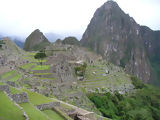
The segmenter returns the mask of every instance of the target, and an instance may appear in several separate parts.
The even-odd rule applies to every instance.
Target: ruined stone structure
[[[8,94],[10,94],[10,89],[8,85],[0,85],[0,91],[4,91]]]
[[[59,107],[60,106],[60,102],[50,102],[52,103],[43,104],[35,106],[40,110],[51,109],[55,107]]]
[[[0,55],[0,66],[4,66],[5,62],[6,61],[4,56]]]
[[[14,87],[16,87],[16,83],[11,81],[7,81],[6,83],[11,86]]]
[[[23,92],[24,93],[15,94],[11,95],[11,97],[13,100],[14,101],[17,103],[23,103],[28,102],[28,98],[27,93]]]
[[[63,81],[63,83],[66,82],[72,82],[76,81],[76,78],[74,78],[73,73],[71,66],[67,65],[69,64],[65,62],[60,62],[62,63],[57,64],[55,68],[56,68],[56,73],[62,84]]]

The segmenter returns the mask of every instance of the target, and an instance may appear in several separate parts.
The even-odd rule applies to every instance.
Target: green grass
[[[0,81],[0,85],[7,85],[5,83],[1,82]]]
[[[49,98],[37,93],[33,92],[32,92],[29,90],[23,89],[23,91],[28,93],[29,100],[32,104],[37,105],[51,102],[55,102],[55,101]]]
[[[48,65],[44,65],[40,66],[42,65],[38,65],[31,70],[49,70],[50,68],[50,66]]]
[[[52,110],[44,110],[43,112],[48,116],[54,120],[66,120],[56,112]]]
[[[34,56],[24,56],[23,58],[30,61],[31,62],[39,63],[40,61],[34,58]],[[47,61],[45,60],[47,59],[45,59],[41,60],[42,63]]]
[[[85,80],[81,81],[79,81],[77,82],[83,86],[86,86],[90,88],[103,87],[101,86],[106,87],[106,86],[108,87],[112,87],[116,88],[118,86],[125,84],[131,84],[131,82],[130,77],[126,75],[123,71],[119,72],[118,71],[122,69],[118,68],[115,66],[111,64],[107,65],[106,64],[102,64],[99,62],[95,62],[94,66],[90,65],[92,66],[88,65],[87,67],[85,75]],[[107,75],[105,76],[102,75],[104,74],[106,69],[109,70],[109,74],[105,74]],[[95,72],[95,74],[92,73]]]
[[[27,52],[27,55],[29,56],[33,56],[37,53],[35,52]]]
[[[20,89],[15,88],[10,86],[11,93],[14,94],[22,93],[23,91]]]
[[[26,64],[20,67],[20,68],[24,69],[28,69],[35,65],[35,63],[30,63]]]
[[[19,74],[17,74],[8,80],[14,82],[21,78],[22,76],[22,75],[18,73]]]
[[[21,110],[15,105],[14,104],[11,100],[10,102],[10,100],[1,90],[0,93],[0,120],[25,120],[25,117],[24,119],[23,114]]]
[[[28,116],[30,120],[50,120],[47,115],[43,114],[44,113],[35,108],[32,104],[28,103],[21,103],[20,106],[23,107],[24,110]],[[17,120],[19,120],[18,118]]]
[[[60,104],[60,105],[63,109],[68,110],[72,110],[72,107],[69,106],[63,103]]]
[[[34,73],[34,75],[51,75],[53,73]]]
[[[6,73],[5,72],[2,76],[1,75],[2,79],[6,79],[7,78],[13,74],[16,73],[16,70],[11,70],[13,71],[10,71]]]

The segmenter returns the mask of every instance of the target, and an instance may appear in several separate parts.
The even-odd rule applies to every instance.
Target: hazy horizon
[[[85,31],[93,15],[97,8],[104,4],[107,0],[80,0],[82,1],[69,0],[65,1],[65,0],[16,0],[9,1],[11,0],[5,0],[3,1],[1,0],[0,15],[0,35],[10,36],[14,36],[27,37],[30,33],[36,29],[40,29],[43,33],[53,33],[58,34],[62,36],[75,36],[79,38],[80,39],[82,35]],[[145,25],[149,27],[154,30],[160,30],[160,16],[159,12],[160,10],[159,5],[160,7],[160,1],[156,0],[120,0],[115,0],[119,5],[124,12],[127,13],[136,20],[137,23],[141,25]]]

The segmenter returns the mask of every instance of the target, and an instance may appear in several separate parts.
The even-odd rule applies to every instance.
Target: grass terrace
[[[25,70],[25,69],[29,69],[33,66],[37,64],[34,63],[30,63],[26,64],[20,67],[21,68]]]
[[[20,89],[15,88],[11,86],[10,87],[11,93],[14,94],[22,93],[23,91]]]
[[[21,103],[20,106],[23,107],[24,110],[28,116],[30,120],[55,120],[53,119],[49,119],[49,117],[47,115],[43,114],[42,113],[42,112],[35,108],[32,104],[28,103]],[[17,120],[19,120],[18,118]]]
[[[48,65],[38,65],[35,67],[31,69],[34,70],[49,70],[50,68],[50,66]]]
[[[55,102],[56,101],[52,99],[44,96],[40,94],[33,92],[29,91],[31,90],[23,89],[24,92],[27,92],[29,99],[32,104],[37,105],[51,102]]]
[[[3,79],[5,79],[16,73],[16,70],[11,70],[13,71],[10,71],[6,73],[5,73],[0,77]]]
[[[44,110],[43,112],[48,116],[54,120],[66,120],[56,112],[52,110]]]
[[[99,63],[101,62],[96,62],[94,66],[92,65],[88,65],[86,69],[85,78],[85,80],[81,81],[79,81],[79,84],[88,88],[107,87],[105,86],[110,87],[117,87],[123,84],[123,85],[126,84],[131,84],[131,82],[130,77],[125,74],[125,73],[121,71],[122,72],[117,72],[121,69],[115,67],[111,64],[108,65],[104,64]],[[109,72],[109,74],[106,74],[106,70],[110,71]]]
[[[0,85],[7,85],[5,83],[1,82],[0,81]]]
[[[0,106],[0,120],[25,120],[25,118],[23,116],[23,112],[11,101],[10,100],[8,97],[9,96],[6,96],[1,90],[0,93],[0,103],[1,101]]]
[[[34,75],[51,75],[53,73],[34,73]]]
[[[19,73],[16,74],[16,75],[9,79],[7,80],[10,81],[14,82],[18,80],[23,76]]]

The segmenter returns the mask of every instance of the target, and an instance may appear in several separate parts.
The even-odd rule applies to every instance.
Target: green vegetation
[[[50,43],[45,41],[43,42],[41,42],[37,44],[35,46],[34,45],[32,50],[37,51],[46,49],[45,48],[45,47],[50,45]]]
[[[160,118],[160,110],[159,112],[160,106],[160,100],[159,102],[160,96],[160,90],[151,86],[147,85],[145,85],[142,89],[138,89],[136,93],[132,95],[122,95],[117,92],[113,95],[109,93],[101,94],[96,93],[92,93],[88,95],[89,99],[95,104],[98,109],[103,115],[105,117],[118,120],[159,120]]]
[[[20,68],[24,69],[28,69],[35,65],[35,63],[30,63],[26,64],[20,67]]]
[[[46,52],[39,52],[35,54],[34,58],[39,60],[40,64],[42,65],[42,60],[47,57],[45,53]]]
[[[24,89],[24,90],[22,91],[27,92],[29,99],[32,104],[37,105],[51,102],[53,102],[55,101],[51,99],[40,94],[33,92],[32,92],[29,90]]]
[[[1,90],[0,93],[0,119],[3,120],[25,120],[25,118],[23,116],[23,112],[15,105],[14,104],[11,100],[10,102],[10,100]]]
[[[51,75],[53,73],[34,73],[34,75]]]
[[[79,45],[80,44],[78,40],[76,39],[78,38],[72,37],[67,37],[61,42],[64,44],[77,45]]]
[[[0,40],[0,48],[2,48],[2,45],[6,43],[2,40]]]
[[[85,62],[83,65],[76,67],[75,68],[75,74],[79,76],[84,76],[85,74],[86,69],[87,65]]]
[[[0,85],[5,85],[5,83],[1,82],[0,81]]]
[[[38,65],[35,67],[31,69],[34,70],[49,70],[50,68],[50,66],[48,65]]]
[[[19,73],[17,73],[17,74],[8,80],[9,81],[10,81],[14,82],[18,80],[23,76]]]
[[[11,93],[14,94],[22,93],[23,91],[20,89],[15,88],[10,86]]]
[[[102,87],[106,88],[110,88],[114,89],[115,87],[115,89],[120,86],[124,86],[125,83],[125,85],[129,85],[133,84],[131,82],[130,76],[126,75],[121,68],[119,68],[110,63],[106,64],[102,64],[101,62],[95,62],[94,65],[87,65],[87,66],[84,77],[86,78],[82,81],[78,81],[78,82],[82,87],[86,87],[88,89],[102,88]],[[110,72],[107,74],[106,75],[106,70]],[[119,71],[121,72],[118,72]]]
[[[137,89],[142,89],[144,87],[144,83],[135,76],[131,76],[132,83],[135,87]]]
[[[160,61],[159,50],[156,51],[158,52],[156,56],[154,56],[151,60],[150,58],[150,62],[152,67],[153,72],[152,70],[152,78],[154,75],[153,81],[152,79],[151,83],[158,87],[160,86],[160,79],[159,81],[160,77]]]
[[[21,103],[20,106],[23,107],[24,110],[27,114],[29,118],[29,119],[34,120],[50,120],[47,115],[44,114],[33,106],[32,104],[28,103]],[[19,120],[18,118],[17,120]]]
[[[5,79],[9,77],[15,73],[16,73],[16,70],[11,70],[13,71],[10,71],[6,73],[5,73],[0,77],[3,79]]]
[[[43,112],[48,116],[54,120],[66,120],[64,118],[54,111],[52,110],[44,110]]]

